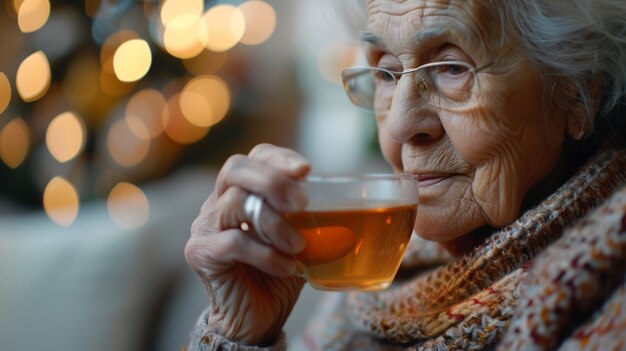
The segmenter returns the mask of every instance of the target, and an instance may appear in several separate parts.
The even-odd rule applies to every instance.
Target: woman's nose
[[[392,139],[399,143],[418,143],[422,144],[427,143],[431,143],[439,139],[444,135],[445,131],[436,110],[431,107],[424,99],[425,97],[420,95],[415,83],[415,78],[411,75],[405,75],[398,81],[391,105],[386,117],[386,124],[387,131]]]

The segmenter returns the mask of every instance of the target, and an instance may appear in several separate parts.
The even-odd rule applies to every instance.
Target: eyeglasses
[[[466,62],[458,61],[441,61],[427,64],[401,72],[395,72],[381,67],[353,67],[345,69],[342,73],[342,77],[344,88],[350,99],[355,105],[372,111],[383,112],[390,108],[396,86],[402,75],[413,73],[414,82],[421,99],[420,103],[427,103],[433,106],[444,109],[457,110],[465,108],[473,103],[479,89],[476,73],[494,63],[492,62],[478,69]]]

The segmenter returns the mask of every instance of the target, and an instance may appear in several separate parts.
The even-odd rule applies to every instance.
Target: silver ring
[[[244,214],[247,219],[250,220],[253,227],[257,235],[263,242],[267,244],[271,244],[271,240],[267,236],[261,229],[260,224],[260,216],[263,204],[263,199],[255,194],[250,193],[246,198],[244,205]]]

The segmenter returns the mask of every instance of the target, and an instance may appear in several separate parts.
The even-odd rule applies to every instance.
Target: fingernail
[[[290,235],[288,239],[290,247],[291,247],[294,253],[298,253],[302,251],[306,246],[306,240],[303,236],[298,233],[292,233],[294,234]]]

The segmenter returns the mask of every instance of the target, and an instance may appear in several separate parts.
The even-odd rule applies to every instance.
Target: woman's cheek
[[[473,166],[478,166],[487,162],[493,158],[495,150],[492,148],[495,143],[494,135],[479,128],[476,123],[463,116],[451,119],[442,118],[442,124],[443,124],[449,139],[457,154],[461,156],[467,163]]]
[[[508,133],[495,126],[488,130],[482,129],[488,124],[480,123],[475,119],[469,121],[463,118],[461,122],[457,121],[451,122],[447,127],[447,132],[452,144],[460,156],[475,169],[471,186],[475,203],[477,203],[490,225],[499,226],[508,223],[518,212],[521,205],[519,190],[519,183],[517,179],[520,175],[515,172],[517,161],[514,156],[516,152],[515,147],[507,137]]]
[[[506,160],[502,159],[496,159],[476,169],[472,190],[476,200],[490,225],[495,227],[499,227],[509,223],[513,219],[518,215],[522,200],[522,195],[520,191],[518,175],[514,172]]]

